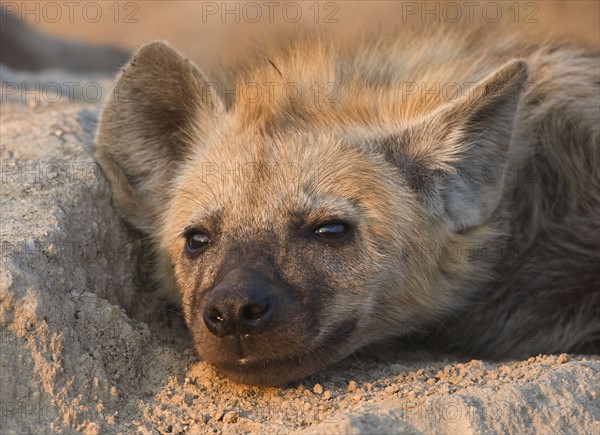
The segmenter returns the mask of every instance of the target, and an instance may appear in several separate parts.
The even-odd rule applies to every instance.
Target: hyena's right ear
[[[147,233],[152,231],[166,199],[166,189],[176,170],[176,165],[184,159],[193,140],[207,131],[225,110],[221,98],[208,91],[207,83],[203,75],[192,63],[163,42],[153,42],[144,46],[136,53],[120,75],[116,84],[104,107],[97,136],[97,158],[111,184],[115,204],[124,217],[136,228]]]

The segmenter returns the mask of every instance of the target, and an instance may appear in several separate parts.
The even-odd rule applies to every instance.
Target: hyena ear
[[[177,164],[185,159],[192,143],[205,133],[225,110],[222,101],[216,94],[209,91],[205,77],[192,63],[163,42],[153,42],[141,47],[119,76],[116,84],[103,109],[96,140],[97,158],[111,184],[115,204],[126,219],[136,228],[147,233],[152,231],[166,200],[166,189],[176,170]]]
[[[484,224],[496,208],[502,196],[510,145],[519,104],[528,79],[528,67],[524,61],[514,60],[505,64],[474,86],[470,91],[418,121],[406,136],[407,143],[402,148],[402,160],[419,168],[420,175],[415,179],[412,171],[412,184],[430,209],[445,220],[452,231],[461,232]]]

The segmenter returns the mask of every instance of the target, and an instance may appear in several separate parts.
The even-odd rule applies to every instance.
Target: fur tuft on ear
[[[387,156],[395,162],[411,169],[406,174],[408,181],[427,207],[437,216],[443,219],[453,232],[463,232],[484,224],[496,208],[503,192],[505,172],[519,104],[527,82],[528,74],[527,64],[521,60],[514,60],[505,64],[475,85],[469,93],[441,107],[418,121],[402,135],[403,139],[395,148],[385,150]]]
[[[208,92],[205,77],[194,64],[163,42],[153,42],[141,47],[119,76],[116,84],[103,109],[96,141],[97,159],[111,183],[115,204],[128,222],[141,231],[147,233],[152,231],[160,212],[159,205],[165,202],[165,189],[173,175],[175,165],[184,159],[192,142],[204,133],[225,109],[218,96]]]

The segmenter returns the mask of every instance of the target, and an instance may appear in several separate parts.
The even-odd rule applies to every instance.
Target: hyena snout
[[[203,320],[208,330],[214,335],[219,338],[231,335],[258,335],[266,331],[270,325],[276,311],[276,297],[270,288],[270,284],[259,277],[248,277],[244,271],[238,269],[231,272],[210,292],[206,299],[203,314]]]

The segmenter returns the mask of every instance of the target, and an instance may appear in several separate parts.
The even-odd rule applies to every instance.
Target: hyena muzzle
[[[524,38],[490,32],[445,29],[431,32],[405,31],[351,43],[329,42],[317,36],[298,38],[255,55],[213,81],[168,45],[156,41],[141,48],[122,72],[102,114],[97,140],[98,159],[111,181],[115,205],[126,220],[151,240],[156,254],[156,276],[161,285],[178,295],[198,353],[223,373],[239,381],[254,384],[278,384],[307,376],[341,359],[366,343],[409,334],[427,335],[437,346],[487,357],[519,357],[544,352],[598,352],[600,336],[599,197],[600,78],[598,51],[565,44],[523,43]]]

